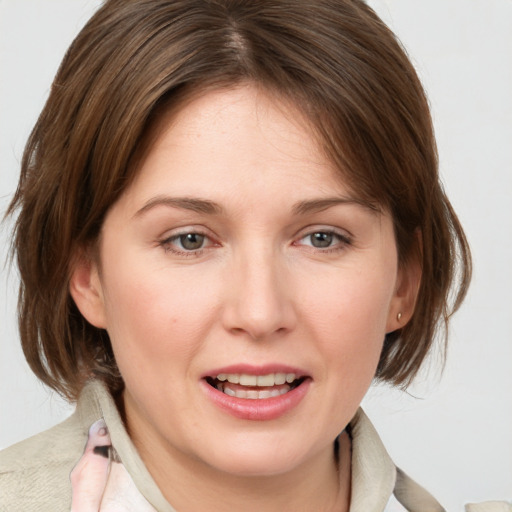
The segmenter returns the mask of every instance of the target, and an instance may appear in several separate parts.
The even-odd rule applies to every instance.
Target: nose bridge
[[[270,244],[260,243],[248,244],[246,248],[238,252],[234,258],[233,267],[230,272],[231,292],[226,308],[225,317],[227,323],[226,327],[233,332],[244,332],[254,339],[262,339],[276,332],[284,332],[293,328],[295,321],[295,317],[290,294],[291,290],[287,272],[285,270],[283,261]]]

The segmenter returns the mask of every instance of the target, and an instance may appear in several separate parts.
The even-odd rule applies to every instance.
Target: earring
[[[402,313],[400,311],[397,315],[397,321],[400,322],[402,317]]]

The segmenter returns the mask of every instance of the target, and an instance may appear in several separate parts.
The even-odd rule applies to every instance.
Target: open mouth
[[[266,375],[232,374],[221,374],[211,377],[206,377],[207,383],[211,386],[227,395],[238,398],[256,400],[277,397],[285,394],[302,384],[307,377],[300,377],[293,373],[271,373]]]

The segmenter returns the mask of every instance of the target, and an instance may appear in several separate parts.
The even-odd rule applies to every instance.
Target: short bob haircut
[[[422,278],[414,313],[406,326],[386,336],[376,378],[401,387],[409,384],[429,351],[440,326],[444,334],[449,316],[458,308],[466,292],[471,272],[470,252],[464,233],[439,181],[437,153],[428,103],[417,75],[396,37],[362,0],[115,0],[107,0],[81,31],[69,49],[59,69],[46,104],[26,144],[18,188],[6,214],[18,213],[12,245],[21,278],[18,315],[22,346],[31,368],[41,380],[72,401],[76,399],[87,378],[102,378],[115,394],[123,388],[107,332],[89,325],[80,314],[69,293],[69,276],[79,254],[95,246],[107,211],[131,183],[137,171],[136,156],[147,134],[163,112],[175,108],[193,94],[250,82],[296,106],[310,122],[312,132],[345,181],[359,197],[389,211],[393,219],[400,265],[415,257],[421,262]]]

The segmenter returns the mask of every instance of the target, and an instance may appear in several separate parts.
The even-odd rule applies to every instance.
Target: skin
[[[320,150],[305,119],[295,109],[252,85],[243,85],[233,89],[205,92],[162,120],[140,166],[136,179],[107,214],[99,243],[99,261],[82,258],[73,272],[70,291],[82,313],[93,325],[107,329],[126,388],[123,397],[128,430],[143,459],[163,493],[177,510],[348,510],[350,498],[350,443],[346,434],[340,435],[341,457],[337,465],[332,443],[353,417],[374,376],[385,334],[402,326],[411,316],[420,275],[416,267],[399,268],[392,220],[386,211],[377,211],[360,202]],[[201,389],[202,377],[213,369],[241,363],[256,365],[283,364],[306,371],[310,381],[306,396],[289,412],[268,422],[235,418],[218,408]],[[195,211],[168,198],[192,198],[214,202],[218,212]],[[178,235],[197,232],[205,236],[201,249],[187,251]],[[327,247],[317,247],[316,237],[327,241]]]

